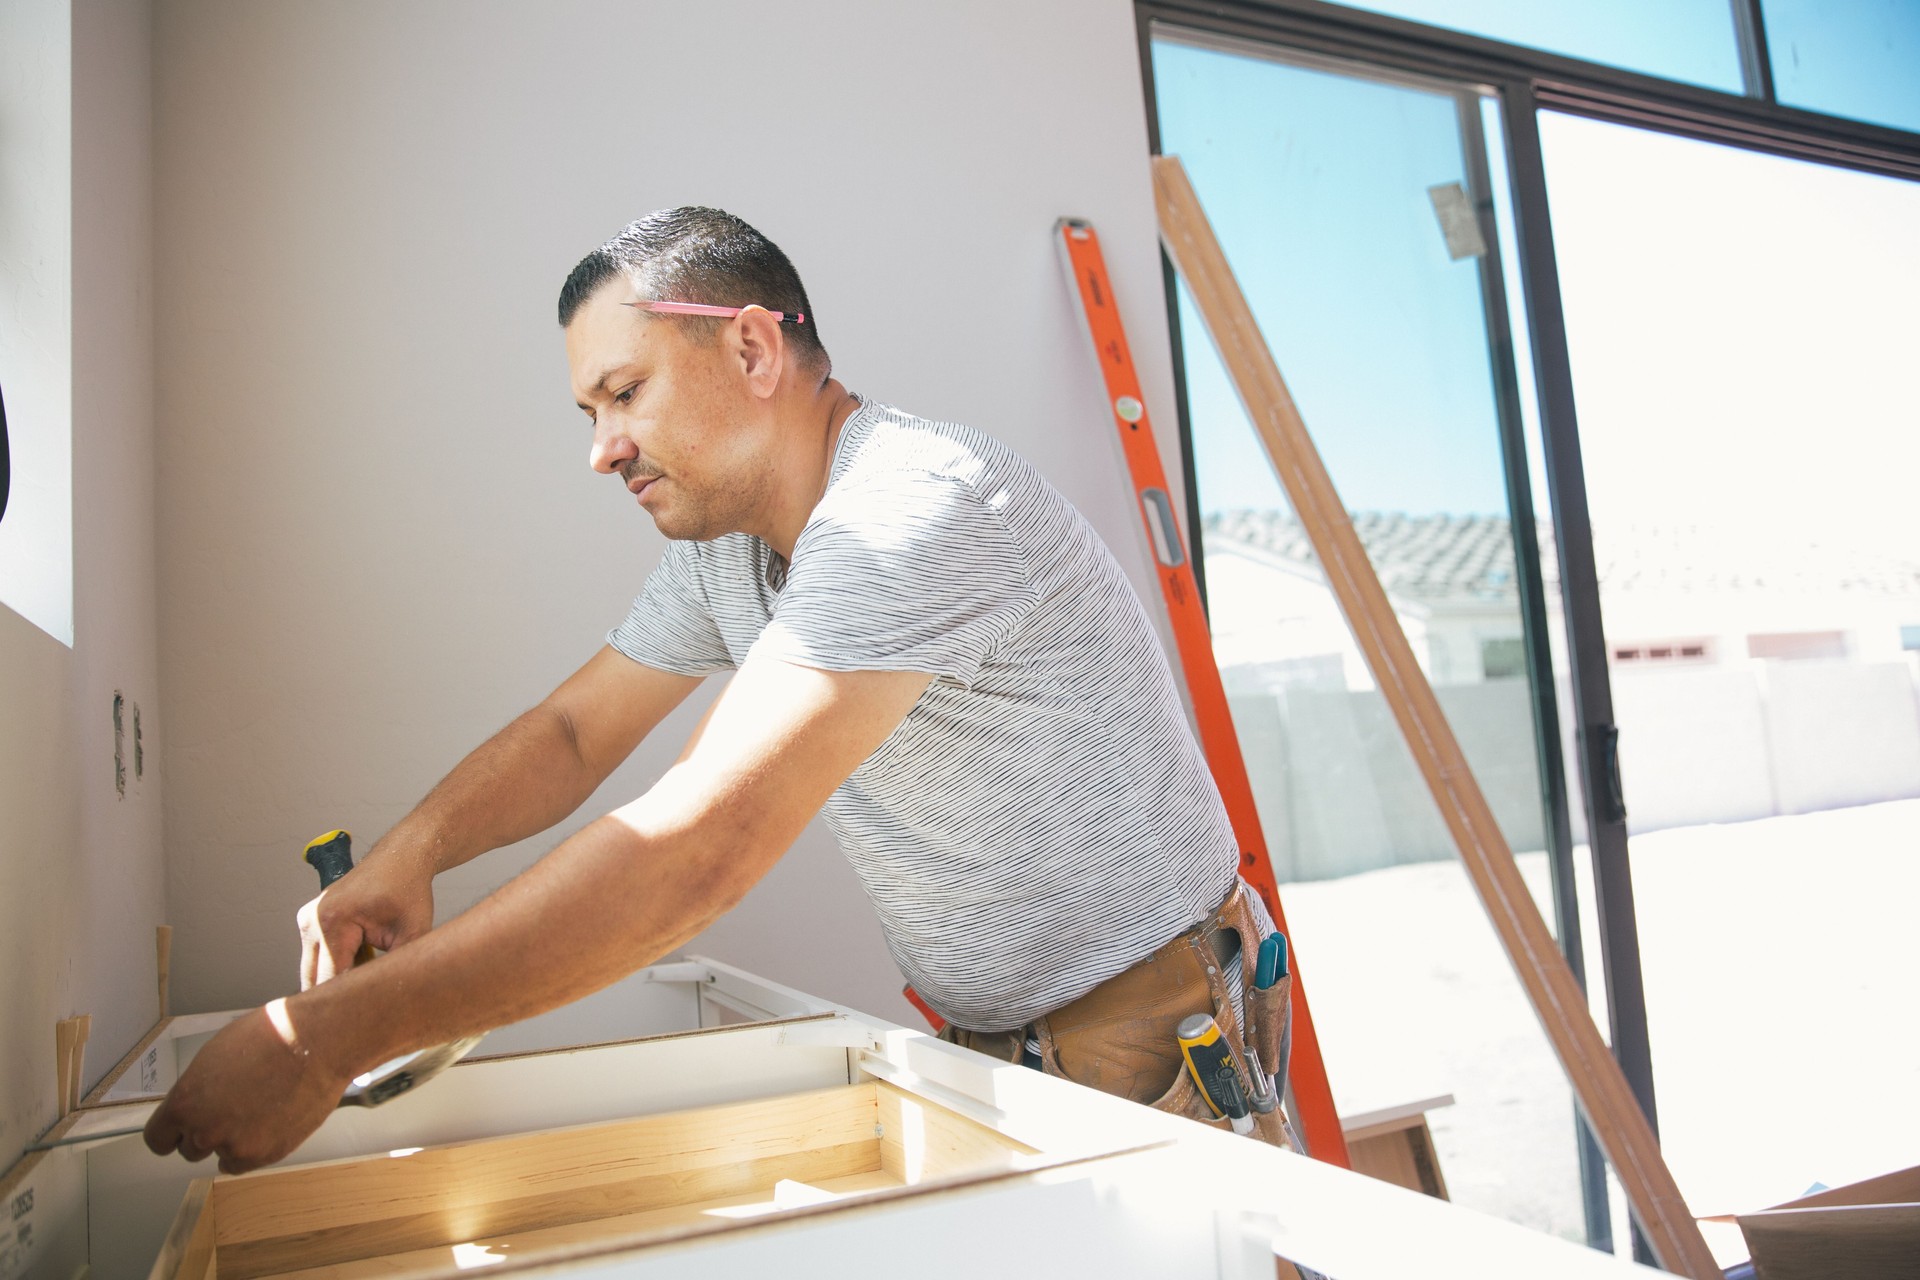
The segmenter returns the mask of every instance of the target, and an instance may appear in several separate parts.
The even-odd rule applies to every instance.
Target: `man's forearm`
[[[744,811],[693,822],[670,804],[656,807],[643,823],[622,815],[603,817],[575,834],[527,871],[465,913],[407,946],[287,1000],[287,1014],[303,1047],[340,1072],[356,1072],[404,1052],[512,1022],[581,998],[682,945],[737,902],[798,831]]]
[[[286,1011],[301,1046],[335,1071],[357,1072],[397,1054],[519,1020],[579,998],[672,951],[733,906],[793,842],[835,789],[903,720],[931,679],[918,672],[825,673],[770,660],[740,672],[720,702],[693,752],[632,803],[588,825],[467,912],[391,953],[286,1000]],[[619,755],[619,738],[604,738],[580,754],[590,761]]]

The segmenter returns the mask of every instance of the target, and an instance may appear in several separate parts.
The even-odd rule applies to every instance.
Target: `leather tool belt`
[[[1290,1037],[1290,975],[1265,990],[1255,990],[1254,975],[1260,941],[1274,931],[1263,904],[1245,882],[1239,882],[1215,911],[1138,963],[1024,1028],[1006,1032],[973,1032],[949,1026],[942,1037],[1004,1061],[1020,1061],[1031,1037],[1044,1072],[1227,1130],[1229,1121],[1215,1118],[1186,1068],[1175,1030],[1184,1017],[1201,1012],[1212,1014],[1233,1054],[1244,1082],[1250,1079],[1246,1051],[1249,1022],[1258,1059],[1284,1090]],[[1290,1146],[1284,1107],[1255,1116],[1255,1136],[1278,1146]],[[1234,1000],[1227,967],[1238,966],[1247,1017]]]

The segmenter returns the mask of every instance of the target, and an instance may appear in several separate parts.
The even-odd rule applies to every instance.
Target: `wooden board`
[[[1588,1012],[1587,1002],[1544,922],[1424,673],[1417,661],[1178,158],[1162,156],[1153,165],[1163,244],[1189,289],[1376,681],[1440,810],[1472,882],[1574,1089],[1597,1140],[1613,1164],[1644,1234],[1665,1267],[1698,1280],[1718,1280],[1721,1274],[1662,1157],[1654,1135]]]
[[[150,1273],[157,1280],[211,1280],[216,1275],[214,1218],[208,1207],[213,1179],[201,1178],[192,1183]]]
[[[1762,1212],[1738,1215],[1736,1219],[1762,1280],[1805,1280],[1815,1276],[1844,1280],[1866,1280],[1920,1273],[1920,1166],[1817,1192]]]
[[[1340,1117],[1353,1163],[1349,1166],[1357,1172],[1443,1200],[1449,1198],[1426,1115],[1427,1111],[1455,1104],[1451,1093]]]
[[[888,1083],[874,1082],[880,1131],[880,1167],[902,1186],[990,1169],[1018,1168],[1024,1156],[1036,1155],[1035,1150],[942,1106],[933,1105]]]
[[[1920,1203],[1911,1204],[1843,1205],[1823,1208],[1776,1210],[1741,1216],[1737,1219],[1750,1249],[1760,1280],[1909,1280],[1920,1272]]]
[[[384,1159],[331,1162],[216,1182],[212,1201],[221,1276],[233,1280],[649,1210],[746,1193],[788,1178],[804,1181],[875,1170],[881,1165],[872,1087],[844,1086],[832,1090],[585,1127],[429,1148]]]
[[[1348,1131],[1347,1142],[1353,1171],[1444,1200],[1449,1198],[1428,1124],[1424,1114],[1403,1118],[1362,1132]]]
[[[635,1247],[708,1229],[720,1224],[752,1221],[769,1213],[788,1212],[800,1206],[860,1199],[900,1187],[899,1182],[882,1170],[821,1179],[805,1184],[781,1183],[772,1194],[762,1191],[547,1228],[477,1238],[456,1244],[281,1273],[281,1280],[418,1280],[532,1257],[579,1252],[582,1246],[608,1248]],[[785,1203],[781,1197],[795,1186],[805,1193]]]

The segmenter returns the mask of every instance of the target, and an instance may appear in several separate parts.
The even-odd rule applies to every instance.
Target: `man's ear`
[[[743,310],[733,323],[735,353],[750,390],[759,398],[771,398],[778,388],[787,353],[780,325],[765,308],[755,305]]]

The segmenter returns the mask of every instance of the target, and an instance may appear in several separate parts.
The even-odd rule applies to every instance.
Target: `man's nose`
[[[597,426],[590,456],[590,464],[595,471],[605,474],[617,474],[623,465],[637,457],[637,448],[632,440],[609,424]]]

